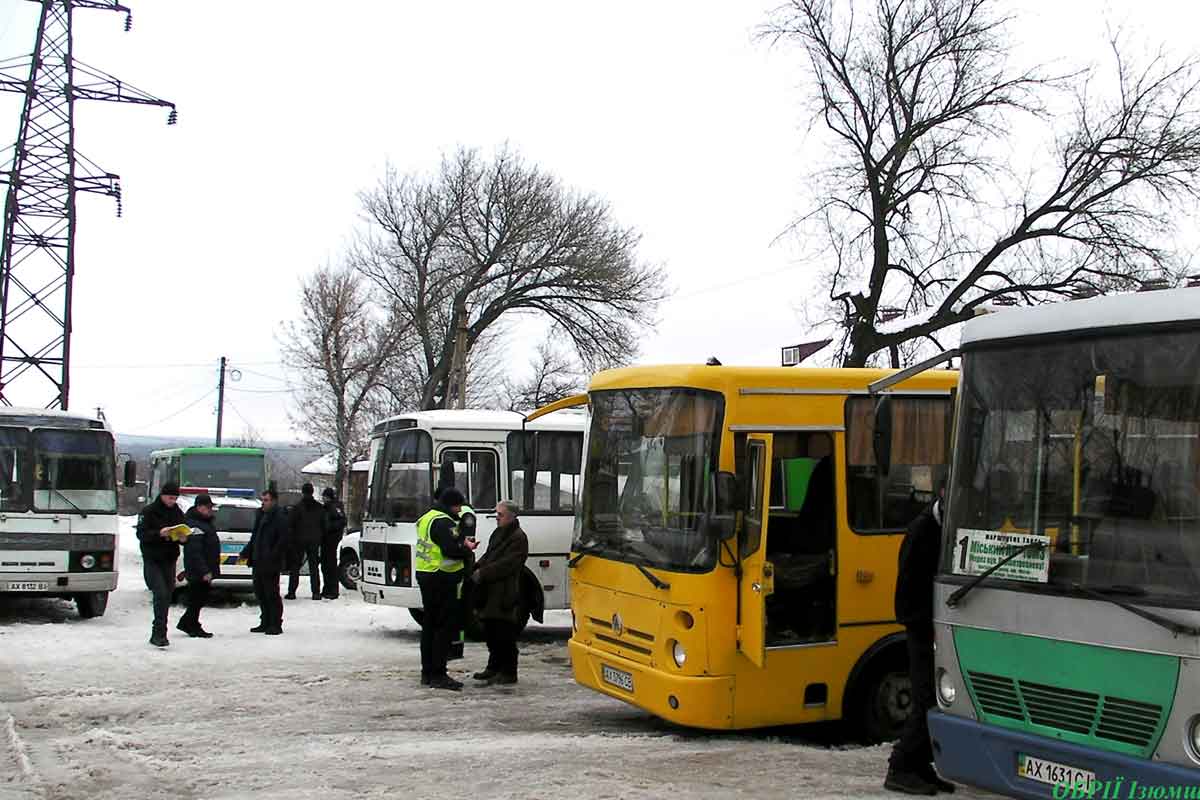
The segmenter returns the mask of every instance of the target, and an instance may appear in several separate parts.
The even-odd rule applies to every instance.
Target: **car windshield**
[[[704,523],[712,503],[712,478],[716,473],[724,400],[719,394],[690,389],[636,389],[592,392],[592,417],[585,472],[583,509],[574,549],[632,563],[672,570],[697,572],[710,570],[716,562],[717,539],[708,532]]]
[[[234,532],[247,533],[252,532],[257,510],[258,509],[238,506],[216,506],[215,511],[215,527],[220,532]]]
[[[33,504],[37,511],[52,511],[115,512],[117,508],[113,439],[107,432],[74,430],[40,429],[33,433],[34,461],[34,481]]]
[[[207,488],[229,488],[252,489],[259,494],[266,488],[264,458],[261,454],[218,453],[185,453],[182,458],[182,485]]]
[[[390,433],[384,438],[375,438],[372,443],[373,469],[370,502],[371,518],[393,522],[413,522],[430,507],[433,486],[432,441],[428,433],[417,429],[408,429]]]
[[[1200,332],[1110,336],[1017,345],[969,353],[965,360],[952,489],[943,573],[976,575],[1025,544],[1037,545],[994,573],[1009,586],[1056,591],[1105,591],[1135,596],[1156,604],[1200,606]]]

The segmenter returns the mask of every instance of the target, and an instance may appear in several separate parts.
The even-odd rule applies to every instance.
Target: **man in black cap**
[[[324,510],[323,529],[320,558],[324,584],[323,597],[327,599],[337,599],[339,595],[339,578],[338,555],[340,542],[347,524],[346,516],[332,488],[327,487],[323,490]]]
[[[310,483],[306,483],[301,487],[302,495],[300,502],[290,509],[288,517],[293,548],[288,588],[286,599],[295,599],[300,577],[301,566],[305,560],[308,564],[309,580],[313,600],[321,600],[321,586],[320,553],[325,515],[325,507],[314,498],[314,486]]]
[[[249,630],[253,633],[263,633],[269,635],[281,634],[283,605],[279,584],[289,546],[287,520],[278,505],[278,495],[274,489],[269,488],[261,494],[262,507],[257,515],[251,539],[242,550],[240,557],[248,563],[252,570],[254,591],[260,608],[260,624]]]
[[[207,492],[196,496],[195,502],[185,515],[186,522],[193,530],[183,546],[184,570],[188,584],[187,609],[177,624],[177,628],[192,637],[211,638],[212,634],[204,630],[200,622],[199,615],[210,592],[212,581],[220,576],[221,544],[214,520],[214,504]]]
[[[422,685],[457,691],[462,690],[462,683],[448,676],[447,667],[451,642],[460,626],[459,587],[463,574],[465,560],[476,547],[474,539],[460,538],[456,531],[459,515],[465,502],[464,494],[450,486],[439,493],[431,509],[418,520],[415,565],[416,577],[420,588],[424,613],[421,636]]]
[[[179,486],[174,482],[167,482],[155,500],[143,508],[139,515],[136,530],[143,559],[143,571],[145,583],[152,594],[153,618],[150,643],[157,647],[165,647],[169,645],[166,632],[168,619],[168,612],[175,586],[176,566],[180,549],[178,543],[170,538],[169,529],[184,522],[183,512],[178,508]]]

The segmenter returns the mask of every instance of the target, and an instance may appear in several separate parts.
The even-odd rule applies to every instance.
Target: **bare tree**
[[[651,324],[658,305],[664,297],[662,270],[636,259],[637,233],[616,223],[607,204],[596,196],[569,191],[550,175],[506,149],[487,161],[475,151],[462,149],[444,160],[434,177],[400,176],[390,169],[376,188],[360,196],[370,228],[356,250],[355,265],[392,299],[411,327],[416,341],[417,374],[421,375],[420,409],[443,407],[451,390],[448,384],[459,326],[465,329],[466,349],[469,354],[492,327],[519,314],[547,317],[561,329],[582,361],[590,367],[622,362],[635,354],[638,329]]]
[[[519,381],[508,377],[502,379],[495,404],[507,410],[527,412],[558,400],[578,394],[584,390],[586,381],[582,371],[569,355],[556,348],[547,340],[538,345],[535,356],[530,359],[531,374]]]
[[[287,326],[287,335],[281,343],[282,355],[295,379],[297,409],[292,418],[314,444],[333,449],[336,458],[335,485],[341,487],[351,462],[363,451],[371,419],[364,413],[382,390],[382,378],[408,332],[408,326],[394,308],[377,306],[369,297],[363,278],[351,267],[317,269],[301,286],[300,318]]]
[[[790,0],[765,28],[767,38],[797,42],[804,50],[813,78],[814,121],[831,137],[832,161],[812,178],[819,205],[796,225],[825,241],[830,317],[844,332],[840,359],[847,366],[865,366],[879,351],[914,352],[916,342],[936,342],[938,332],[972,317],[979,306],[1004,297],[1027,303],[1138,286],[1148,276],[1176,279],[1178,267],[1169,239],[1181,206],[1196,201],[1200,168],[1200,123],[1195,62],[1171,63],[1161,52],[1139,68],[1123,55],[1121,36],[1111,37],[1114,71],[1108,76],[1087,71],[1060,77],[1010,67],[1005,32],[1010,21],[992,0],[874,0],[868,14],[855,14],[856,4],[831,0]],[[1024,147],[1049,156],[1022,175],[1010,162],[1022,150],[1012,131],[1017,122],[1041,123],[1055,132],[1041,148]],[[1049,101],[1069,96],[1067,113],[1051,113]],[[1116,90],[1106,94],[1097,87],[1107,76]]]

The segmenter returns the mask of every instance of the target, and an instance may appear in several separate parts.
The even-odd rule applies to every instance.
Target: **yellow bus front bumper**
[[[687,676],[668,673],[583,644],[573,638],[568,643],[574,678],[577,683],[638,707],[666,720],[690,727],[713,729],[731,729],[733,725],[734,676]],[[633,687],[631,691],[604,679],[604,666],[629,676]]]

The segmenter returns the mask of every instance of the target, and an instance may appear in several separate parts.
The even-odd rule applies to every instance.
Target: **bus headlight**
[[[1187,742],[1189,749],[1189,754],[1192,759],[1200,764],[1200,715],[1192,717],[1188,724],[1188,729]]]
[[[80,562],[83,569],[92,569],[96,564],[96,559],[94,555],[90,554],[86,554],[81,557]]]
[[[939,668],[937,674],[937,687],[939,698],[944,706],[948,706],[952,705],[956,698],[957,690],[953,679],[947,671],[943,668]]]
[[[681,668],[685,665],[687,656],[686,654],[686,650],[682,644],[677,641],[672,641],[672,653],[673,659],[677,667]]]

